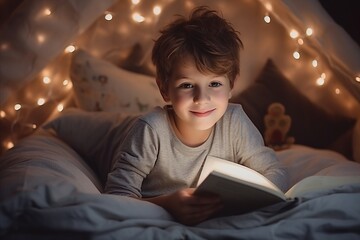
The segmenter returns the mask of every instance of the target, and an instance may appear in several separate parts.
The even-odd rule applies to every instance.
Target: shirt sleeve
[[[283,191],[286,191],[288,186],[288,180],[287,173],[284,167],[279,162],[273,149],[269,148],[264,145],[263,137],[255,126],[251,121],[243,110],[239,107],[239,113],[236,121],[238,125],[240,125],[239,131],[235,137],[237,139],[239,148],[238,149],[239,163],[252,169],[262,174],[272,182]]]
[[[119,146],[114,155],[113,164],[112,169],[108,175],[107,181],[105,185],[105,193],[115,194],[133,197],[142,197],[141,190],[142,183],[153,167],[157,158],[158,146],[158,136],[148,124],[140,119],[133,125],[124,142]]]

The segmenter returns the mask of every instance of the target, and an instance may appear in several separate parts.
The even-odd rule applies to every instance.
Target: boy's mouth
[[[210,110],[196,111],[190,111],[191,113],[198,117],[204,117],[209,116],[214,110],[215,112],[215,108]]]

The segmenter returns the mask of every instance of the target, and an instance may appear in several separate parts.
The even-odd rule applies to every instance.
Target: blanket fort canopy
[[[0,30],[0,101],[1,153],[15,144],[18,140],[31,133],[50,116],[74,104],[71,79],[69,75],[69,66],[73,52],[81,48],[120,67],[151,76],[155,75],[150,59],[150,55],[153,42],[161,28],[176,14],[187,15],[196,5],[207,5],[221,12],[240,31],[245,47],[241,57],[241,80],[236,83],[234,93],[240,93],[250,84],[269,58],[273,58],[289,79],[310,99],[328,111],[355,118],[359,116],[360,84],[360,51],[358,45],[348,36],[344,30],[331,19],[317,1],[285,0],[281,1],[267,0],[250,1],[246,0],[208,1],[176,1],[160,0],[142,1],[138,0],[126,1],[107,0],[103,1],[67,0],[62,2],[42,0],[23,1],[5,20]]]

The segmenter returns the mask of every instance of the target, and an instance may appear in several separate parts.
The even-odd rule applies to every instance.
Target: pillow
[[[290,148],[281,151],[277,151],[276,154],[278,158],[280,163],[286,168],[288,174],[289,182],[289,187],[291,187],[298,182],[307,177],[312,176],[360,176],[360,164],[350,161],[340,154],[334,151],[326,149],[317,149],[302,145],[293,144]]]
[[[29,190],[33,189],[45,184],[53,184],[63,182],[72,187],[78,192],[98,194],[102,191],[102,187],[96,175],[77,153],[65,143],[47,132],[40,128],[36,133],[25,138],[20,141],[12,148],[0,157],[0,199],[5,199],[6,197],[13,196],[17,192]]]
[[[112,165],[112,159],[113,153],[117,147],[122,142],[136,117],[135,115],[113,112],[91,112],[75,108],[68,108],[58,116],[44,124],[41,128],[48,129],[53,129],[57,136],[59,138],[66,143],[80,155],[99,177],[101,184],[105,184],[106,179]]]
[[[292,118],[292,124],[290,129],[288,135],[295,137],[295,143],[309,146],[317,148],[330,148],[330,145],[338,139],[343,134],[353,127],[356,120],[330,114],[310,101],[307,97],[297,90],[295,86],[284,76],[270,58],[253,84],[231,100],[233,102],[240,103],[249,117],[262,134],[264,131],[264,117],[270,104],[274,102],[280,102],[285,106],[287,114]]]
[[[92,56],[83,50],[79,49],[73,54],[70,70],[70,75],[73,85],[75,102],[79,108],[89,111],[99,111],[124,112],[137,114],[146,112],[156,106],[165,104],[159,91],[154,77],[138,74],[117,67],[109,62]]]

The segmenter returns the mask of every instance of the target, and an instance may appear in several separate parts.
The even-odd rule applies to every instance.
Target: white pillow
[[[17,192],[30,190],[46,184],[53,184],[63,182],[72,187],[78,192],[98,194],[102,191],[102,185],[94,172],[86,163],[79,154],[74,151],[71,147],[61,140],[40,128],[36,133],[25,138],[20,141],[11,149],[1,156],[0,161],[0,200],[13,195]]]
[[[155,78],[124,70],[102,59],[92,56],[83,50],[80,49],[73,53],[72,62],[70,68],[70,76],[73,83],[76,103],[79,108],[89,111],[101,111],[120,112],[137,114],[146,112],[157,106],[162,106],[165,104],[156,84]]]

